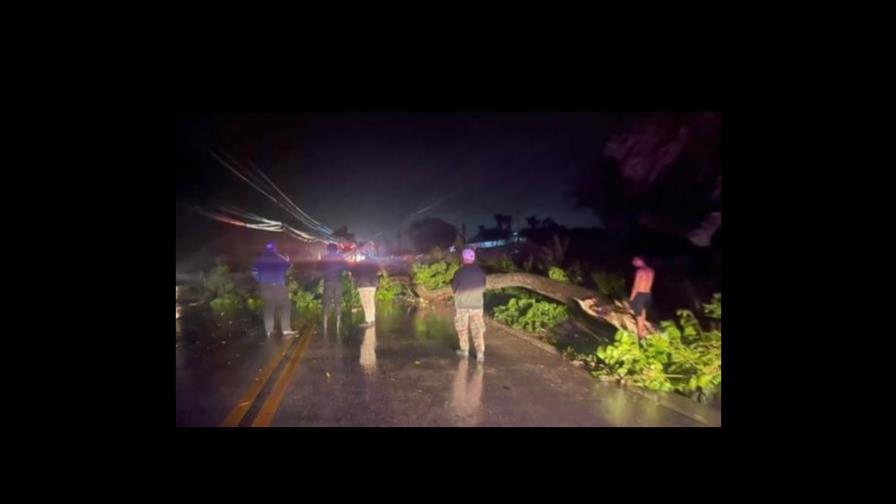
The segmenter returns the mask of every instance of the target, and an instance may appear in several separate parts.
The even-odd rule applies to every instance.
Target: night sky
[[[474,235],[479,224],[493,227],[495,212],[524,218],[535,213],[571,227],[599,225],[599,219],[590,209],[576,209],[568,192],[570,179],[578,170],[592,169],[611,133],[618,130],[624,117],[614,113],[527,112],[415,113],[347,112],[299,114],[177,114],[177,187],[178,227],[185,225],[180,217],[187,204],[231,203],[249,211],[296,226],[291,217],[284,218],[278,208],[207,155],[208,146],[217,146],[243,161],[251,158],[303,211],[333,229],[345,224],[357,239],[384,238],[394,240],[398,219],[435,202],[442,202],[420,216],[405,219],[404,228],[415,218],[439,217],[455,225],[466,224],[468,237]],[[223,225],[208,221],[210,229]]]

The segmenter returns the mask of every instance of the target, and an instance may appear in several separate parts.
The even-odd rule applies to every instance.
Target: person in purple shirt
[[[263,253],[259,256],[252,269],[252,275],[259,284],[261,297],[263,301],[263,315],[266,333],[269,338],[274,333],[275,311],[279,311],[280,319],[280,327],[283,334],[290,337],[298,333],[291,328],[291,312],[292,306],[289,299],[286,283],[286,272],[291,264],[288,256],[280,255],[277,251],[274,243],[267,243]]]

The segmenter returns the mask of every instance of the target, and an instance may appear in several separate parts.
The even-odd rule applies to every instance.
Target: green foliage
[[[625,279],[618,275],[612,273],[600,271],[595,271],[590,275],[600,293],[613,299],[623,300],[627,297],[625,287],[626,289]]]
[[[324,280],[322,277],[317,283],[315,288],[313,292],[319,297],[323,297],[324,287]]]
[[[204,278],[204,288],[211,298],[222,298],[238,294],[236,284],[233,278],[230,268],[225,264],[220,263],[214,268]]]
[[[209,306],[216,315],[228,318],[236,317],[241,312],[245,305],[245,294],[239,291],[230,269],[227,265],[219,262],[208,274],[204,276],[203,285],[205,290],[206,298],[210,298]]]
[[[450,285],[450,283],[455,273],[461,266],[456,262],[439,261],[431,264],[414,263],[412,267],[413,280],[415,284],[420,285],[429,290],[433,290]]]
[[[300,282],[297,276],[297,274],[294,268],[294,265],[290,265],[286,273],[286,283],[288,291],[291,299],[295,293],[301,290]]]
[[[298,311],[303,312],[316,312],[322,310],[322,300],[312,292],[305,290],[297,290],[296,292],[289,294]]]
[[[217,297],[211,300],[209,304],[214,313],[223,317],[228,318],[238,315],[243,307],[242,300],[238,295],[226,295],[225,296]]]
[[[360,294],[351,277],[347,271],[344,271],[341,276],[342,294],[342,305],[344,309],[348,309],[356,307],[361,307]]]
[[[580,361],[590,368],[594,368],[597,364],[597,356],[592,353],[587,354],[579,353],[573,346],[567,346],[563,353],[564,357],[571,361]]]
[[[258,297],[251,296],[247,296],[246,301],[246,305],[249,310],[257,312],[261,310],[264,304],[262,299]]]
[[[307,274],[304,281],[297,270],[291,264],[286,273],[287,287],[289,296],[301,316],[316,314],[322,310],[323,279],[320,279],[313,283],[308,282]]]
[[[704,304],[704,310],[707,316],[713,319],[721,320],[721,293],[716,293],[713,297],[712,302],[708,304]]]
[[[376,293],[376,299],[379,301],[391,301],[408,293],[405,285],[401,283],[393,281],[385,271],[384,271],[382,276],[380,276]]]
[[[718,390],[721,384],[721,332],[717,330],[703,330],[694,314],[688,310],[677,310],[678,324],[672,321],[660,322],[661,331],[639,342],[634,334],[620,329],[616,334],[614,344],[597,348],[596,355],[600,360],[595,375],[608,376],[653,390],[678,392],[703,401],[709,400]],[[708,306],[713,306],[711,314],[708,308],[707,315],[711,317],[721,312],[720,295],[716,295]]]
[[[518,329],[534,332],[546,330],[568,319],[568,311],[565,306],[548,301],[543,301],[532,298],[515,298],[510,299],[507,305],[497,306],[494,311],[495,319]]]
[[[562,282],[569,283],[569,279],[565,271],[560,268],[555,266],[551,266],[548,271],[549,278],[553,280]]]

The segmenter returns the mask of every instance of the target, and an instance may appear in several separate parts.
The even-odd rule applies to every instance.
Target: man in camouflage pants
[[[473,341],[476,350],[478,362],[483,362],[485,346],[484,341],[485,324],[483,316],[484,304],[483,294],[486,286],[486,277],[484,272],[475,262],[475,254],[474,249],[463,249],[463,266],[456,272],[452,281],[452,286],[456,311],[455,320],[455,326],[458,333],[460,347],[457,351],[458,355],[464,358],[469,356],[469,332],[472,331]]]

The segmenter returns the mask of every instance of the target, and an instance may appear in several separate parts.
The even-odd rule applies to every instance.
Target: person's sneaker
[[[477,362],[482,363],[484,362],[484,353],[479,353],[476,358]]]
[[[285,336],[291,336],[289,337],[296,336],[298,333],[298,331],[292,330],[287,330],[289,331],[284,331],[283,334]]]
[[[458,349],[457,348],[456,353],[459,357],[466,358],[470,355],[469,354],[468,350]]]

